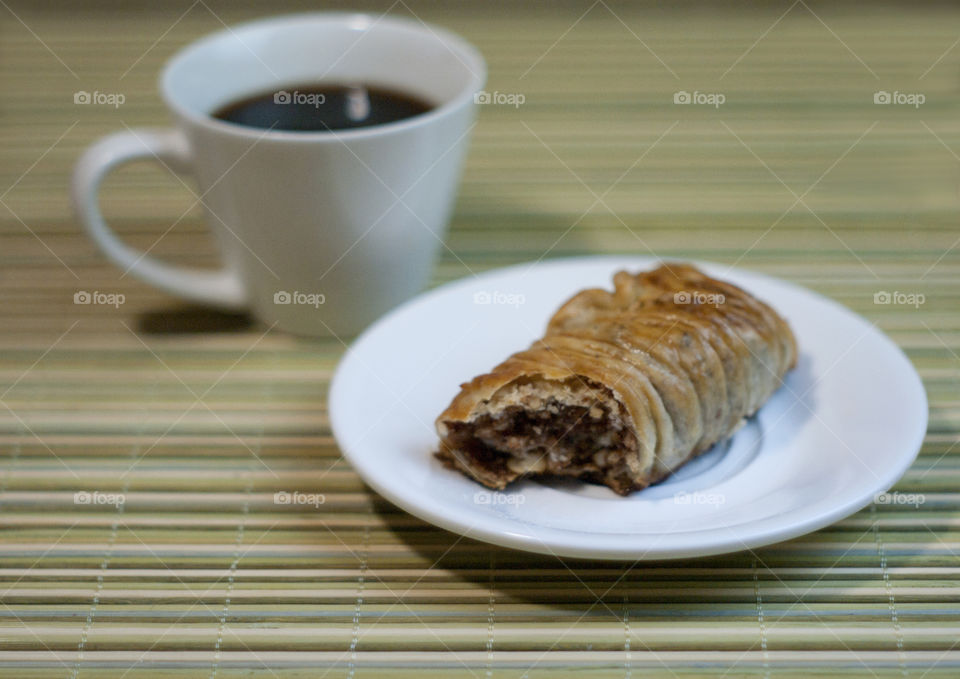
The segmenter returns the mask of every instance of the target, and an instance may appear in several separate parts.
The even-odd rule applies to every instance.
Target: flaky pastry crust
[[[797,343],[788,325],[771,307],[734,285],[708,276],[689,264],[668,263],[652,271],[633,274],[622,271],[613,276],[614,290],[588,289],[573,296],[551,317],[544,337],[525,350],[515,353],[489,372],[468,381],[435,423],[441,442],[437,458],[488,487],[500,490],[519,477],[543,475],[570,476],[604,484],[623,496],[658,481],[732,433],[768,399],[797,362]]]

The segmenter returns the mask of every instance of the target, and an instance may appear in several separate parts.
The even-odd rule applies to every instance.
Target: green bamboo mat
[[[366,7],[445,24],[477,44],[489,59],[489,91],[524,95],[522,107],[483,106],[445,254],[436,271],[435,284],[517,261],[587,253],[632,253],[716,260],[778,275],[826,294],[873,320],[905,349],[922,376],[930,398],[930,429],[918,460],[895,490],[923,495],[921,506],[876,505],[815,534],[751,552],[674,562],[627,564],[570,560],[519,553],[459,538],[411,517],[370,492],[341,457],[329,429],[325,394],[343,344],[293,338],[241,319],[192,310],[112,269],[79,231],[66,202],[67,173],[82,148],[108,130],[167,123],[155,89],[156,72],[169,54],[201,34],[280,9],[212,3],[45,5],[9,0],[0,4],[0,520],[0,675],[15,677],[665,677],[960,677],[960,228],[960,121],[957,116],[960,11],[947,5],[835,6],[789,1],[722,10],[699,4],[642,7],[586,1],[550,7],[386,1]],[[189,194],[160,168],[132,167],[109,181],[102,206],[129,243],[148,248],[191,203]],[[152,252],[187,263],[210,265],[216,259],[196,209],[158,241]],[[324,493],[320,509],[275,505],[272,495],[281,490]],[[121,108],[73,105],[80,90],[125,94]],[[123,293],[121,307],[74,305],[80,290]],[[873,304],[879,290],[924,294],[923,306]],[[720,107],[673,104],[682,91],[725,95]],[[876,105],[876,92],[925,95],[922,106]],[[125,495],[122,506],[76,504],[76,492]]]

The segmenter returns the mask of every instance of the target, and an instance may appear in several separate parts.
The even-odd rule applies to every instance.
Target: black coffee
[[[399,121],[431,111],[433,105],[420,98],[395,90],[358,84],[313,84],[288,87],[245,98],[218,109],[213,115],[220,120],[252,127],[296,131],[333,131],[379,125]]]

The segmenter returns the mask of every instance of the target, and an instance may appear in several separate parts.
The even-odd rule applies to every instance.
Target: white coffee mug
[[[304,335],[350,335],[426,286],[450,216],[474,118],[474,94],[485,84],[485,62],[477,50],[453,33],[409,19],[346,13],[311,13],[255,21],[205,37],[176,54],[161,74],[160,91],[176,122],[176,129],[132,129],[105,137],[86,150],[74,170],[73,199],[77,213],[94,241],[117,266],[151,284],[187,299],[227,309],[249,309],[267,323]],[[161,261],[122,242],[106,224],[98,206],[98,188],[105,175],[121,164],[144,159],[155,159],[172,170],[193,175],[224,261],[221,271],[183,268]],[[335,131],[302,132],[247,127],[212,117],[218,109],[247,97],[316,82],[368,84],[410,94],[435,105],[429,112],[392,123]]]

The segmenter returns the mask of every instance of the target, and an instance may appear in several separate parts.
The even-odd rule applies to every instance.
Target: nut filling
[[[457,455],[467,456],[471,464],[463,465],[468,468],[476,466],[484,470],[487,482],[495,478],[498,488],[521,475],[547,475],[572,476],[607,484],[622,494],[634,489],[627,459],[636,455],[636,439],[624,426],[619,413],[611,413],[610,407],[602,403],[575,405],[551,397],[538,403],[536,409],[514,404],[483,414],[470,422],[449,422],[449,442]]]

